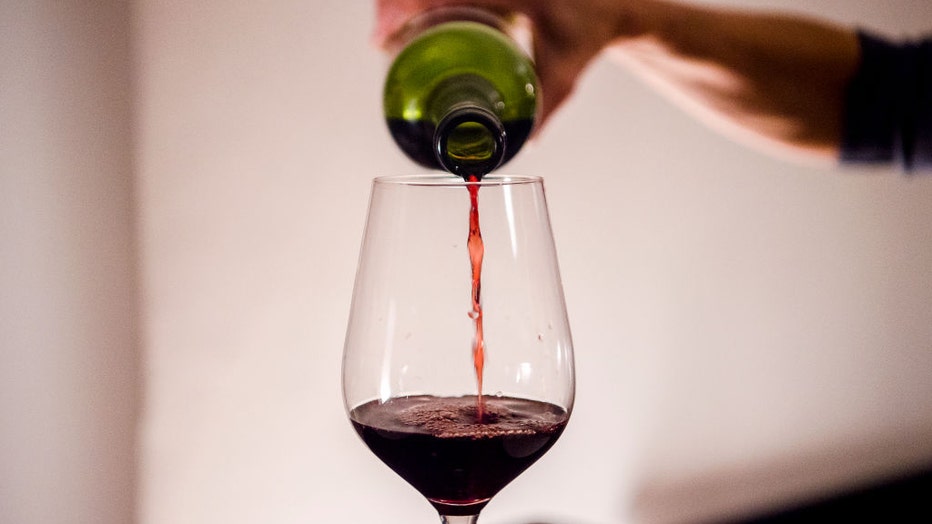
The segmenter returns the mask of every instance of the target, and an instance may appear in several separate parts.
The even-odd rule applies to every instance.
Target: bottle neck
[[[490,110],[475,104],[465,104],[452,109],[438,122],[434,136],[434,150],[439,162],[447,171],[464,178],[474,177],[478,179],[495,169],[503,161],[506,145],[506,133],[500,119]]]
[[[494,109],[502,104],[502,96],[488,80],[476,74],[460,74],[447,79],[436,87],[431,94],[429,105],[431,118],[436,124],[433,140],[433,149],[439,163],[447,171],[465,178],[472,176],[479,178],[496,168],[503,160],[506,148],[506,134],[502,121]]]

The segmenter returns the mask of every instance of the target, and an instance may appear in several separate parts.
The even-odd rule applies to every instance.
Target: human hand
[[[631,18],[625,6],[635,4],[638,0],[556,0],[545,2],[535,0],[377,0],[377,20],[373,38],[376,44],[385,49],[392,47],[406,22],[419,13],[437,7],[456,5],[468,5],[483,8],[499,14],[522,13],[530,19],[534,27],[534,58],[541,89],[542,104],[540,126],[545,122],[572,92],[580,75],[591,60],[614,39],[624,32],[630,33]]]

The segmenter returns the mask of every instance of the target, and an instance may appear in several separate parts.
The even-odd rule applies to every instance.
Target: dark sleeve
[[[859,68],[846,90],[845,99],[842,140],[840,157],[843,163],[879,163],[896,164],[907,170],[932,168],[932,38],[916,43],[895,44],[862,32],[858,32],[862,55]]]

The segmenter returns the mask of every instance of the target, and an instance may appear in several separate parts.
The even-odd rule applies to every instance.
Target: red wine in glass
[[[350,412],[350,421],[365,443],[382,461],[419,491],[444,515],[476,515],[495,494],[549,450],[566,426],[568,415],[564,409],[549,403],[509,397],[486,397],[483,404],[484,413],[480,421],[476,396],[444,397],[422,395],[390,399],[386,402],[372,401],[359,406]]]

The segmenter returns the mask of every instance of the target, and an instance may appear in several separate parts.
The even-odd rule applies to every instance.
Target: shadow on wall
[[[932,426],[902,430],[898,435],[868,436],[859,441],[827,442],[822,447],[750,465],[733,465],[714,473],[694,477],[645,479],[632,507],[633,521],[646,524],[701,522],[790,522],[808,515],[845,515],[881,511],[881,515],[890,515],[886,510],[914,507],[929,513],[927,499],[932,480]]]

